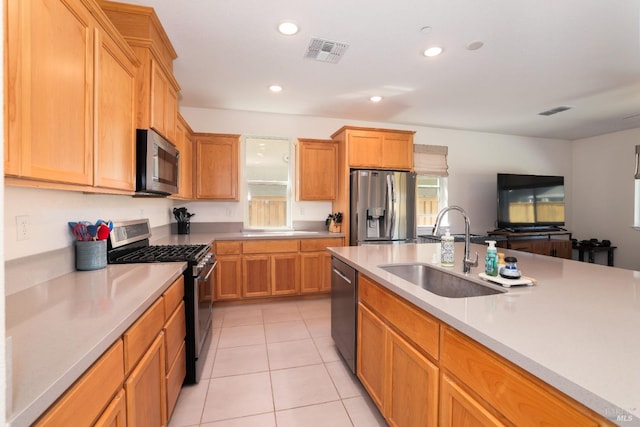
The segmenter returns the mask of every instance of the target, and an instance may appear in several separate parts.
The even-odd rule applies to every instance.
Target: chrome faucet
[[[478,266],[478,252],[476,252],[475,260],[470,260],[470,221],[468,216],[464,209],[458,206],[451,206],[444,208],[438,213],[432,233],[433,236],[437,235],[442,219],[447,212],[453,210],[459,211],[463,215],[465,223],[465,231],[463,269],[463,273],[469,273],[471,268]]]

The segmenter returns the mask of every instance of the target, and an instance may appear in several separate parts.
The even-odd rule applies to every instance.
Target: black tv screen
[[[497,190],[498,214],[497,227],[503,229],[511,229],[516,230],[550,227],[560,227],[565,225],[565,207],[564,176],[558,176],[511,174],[499,173],[497,177]]]

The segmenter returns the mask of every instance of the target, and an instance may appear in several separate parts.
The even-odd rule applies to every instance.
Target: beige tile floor
[[[331,337],[330,328],[330,298],[220,307],[214,307],[213,337],[203,376],[198,384],[183,388],[168,427],[202,426],[207,427],[316,427],[361,427],[387,426],[357,379],[353,375],[339,355]]]

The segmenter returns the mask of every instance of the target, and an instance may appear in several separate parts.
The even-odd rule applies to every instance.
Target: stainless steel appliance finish
[[[186,327],[185,351],[186,355],[186,375],[184,383],[189,384],[197,383],[200,379],[210,345],[212,321],[212,301],[210,297],[213,293],[213,286],[212,275],[217,264],[214,255],[210,253],[210,245],[163,245],[149,246],[149,239],[151,235],[148,220],[139,220],[115,223],[108,242],[108,251],[107,255],[108,263],[128,263],[171,262],[186,261],[188,265],[184,273],[184,292]]]
[[[416,185],[416,173],[406,172],[374,170],[355,170],[351,172],[350,217],[350,245],[358,245],[372,243],[412,243],[416,241],[416,207],[415,203]]]
[[[179,161],[179,152],[170,142],[165,139],[158,133],[152,129],[137,129],[136,134],[136,195],[163,196],[173,194],[178,192]]]
[[[331,331],[332,337],[340,353],[353,373],[356,374],[356,366],[357,360],[356,356],[357,346],[356,340],[357,322],[357,275],[356,270],[334,257],[332,257],[331,288]]]

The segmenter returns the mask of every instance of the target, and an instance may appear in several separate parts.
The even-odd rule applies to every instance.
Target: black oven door
[[[194,324],[195,328],[194,334],[196,347],[195,352],[196,359],[200,358],[201,352],[210,333],[212,318],[213,292],[213,274],[218,261],[215,261],[210,264],[201,272],[199,276],[194,278],[194,294],[196,298],[196,305],[194,310],[195,320]]]

